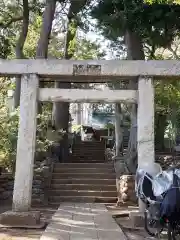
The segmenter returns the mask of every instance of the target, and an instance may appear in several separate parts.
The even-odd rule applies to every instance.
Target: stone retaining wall
[[[0,198],[1,202],[3,200],[7,200],[12,199],[12,195],[14,186],[14,182],[13,177],[11,173],[2,173],[0,176]]]
[[[48,204],[48,191],[50,184],[51,180],[51,176],[53,168],[53,159],[48,157],[44,160],[45,159],[40,160],[36,160],[34,166],[34,174],[32,192],[32,204],[39,204],[44,205]],[[14,184],[14,178],[12,173],[2,173],[0,176],[0,201],[8,201],[6,200],[12,201],[13,192]]]
[[[34,167],[34,175],[32,193],[32,202],[35,204],[40,204],[47,205],[48,203],[48,190],[50,185],[52,172],[53,170],[53,162],[54,162],[52,158],[47,158],[43,161],[36,161],[36,163]]]

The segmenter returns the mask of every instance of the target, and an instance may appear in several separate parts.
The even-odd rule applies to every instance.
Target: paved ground
[[[40,208],[35,210],[41,210],[41,215],[44,220],[50,223],[46,229],[37,230],[0,228],[0,240],[146,240],[152,240],[143,229],[133,229],[129,220],[127,216],[129,212],[137,209],[137,207],[121,207],[117,208],[112,205],[108,207],[109,212],[108,213],[104,205],[100,204],[85,204],[81,203],[77,204],[71,203],[62,203],[56,213],[56,209],[48,208]],[[7,206],[0,205],[0,213],[11,209],[11,205]],[[114,219],[112,219],[116,217],[117,224],[116,224]]]
[[[64,203],[60,205],[60,206],[55,215],[53,215],[51,223],[48,226],[40,239],[41,240],[111,240],[109,239],[118,240],[125,240],[127,239],[122,231],[104,205],[100,204],[90,204],[78,203],[80,204],[72,203]]]
[[[31,229],[33,230],[27,229],[16,229],[4,228],[0,228],[0,240],[39,240],[44,231],[44,229],[36,230],[38,229]],[[55,212],[55,209],[49,208],[39,208],[35,210],[41,210],[40,211],[42,220],[49,222],[50,221],[52,216]],[[1,203],[0,209],[0,213],[9,210],[11,210],[11,204],[6,205],[2,204]],[[32,209],[34,210],[36,209]]]
[[[122,212],[119,208],[117,212],[118,213],[116,217],[115,218],[114,212],[113,216],[114,216],[117,223],[120,227],[124,233],[127,239],[128,240],[157,240],[157,238],[150,237],[144,229],[144,227],[138,228],[134,228],[131,221],[128,216],[125,216],[126,212],[127,214],[129,210],[134,208],[135,210],[134,206],[133,208],[128,208],[127,206],[126,211],[123,207],[122,210]],[[167,240],[167,233],[165,232],[164,231],[158,239],[164,240]],[[178,240],[180,240],[179,236],[177,239]]]

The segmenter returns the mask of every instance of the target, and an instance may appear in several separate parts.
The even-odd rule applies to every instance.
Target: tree
[[[9,2],[5,1],[1,1],[0,6],[1,11],[0,20],[1,35],[0,38],[2,41],[2,57],[5,58],[8,56],[8,58],[16,57],[17,58],[24,58],[23,50],[26,39],[28,32],[28,28],[29,24],[37,14],[41,14],[41,7],[44,5],[40,2],[35,0],[30,1],[24,0],[20,1],[13,0],[15,1]],[[19,106],[20,90],[20,78],[16,78],[16,81],[14,97],[14,106],[17,107]]]
[[[23,20],[20,34],[16,44],[16,50],[15,48],[16,53],[16,57],[17,59],[21,59],[24,58],[23,50],[26,39],[28,33],[29,21],[29,9],[28,0],[23,0]],[[20,100],[21,81],[21,77],[16,77],[16,82],[14,96],[14,107],[17,108],[19,106]]]
[[[123,1],[115,0],[110,1],[108,0],[100,0],[96,6],[92,9],[91,15],[97,19],[97,25],[103,35],[114,42],[120,41],[126,44],[127,50],[127,59],[137,60],[145,58],[144,48],[149,46],[152,54],[159,46],[168,47],[174,38],[179,32],[180,26],[177,20],[180,10],[180,6],[169,1],[146,1],[148,2],[133,0],[127,0]],[[137,128],[137,105],[131,105],[131,127],[130,138],[128,148],[128,153],[126,157],[126,162],[130,171],[135,172],[137,161],[137,142],[136,138],[137,134],[136,128]],[[137,89],[137,80],[130,80],[129,88],[133,89]]]
[[[161,80],[155,82],[155,104],[156,109],[155,114],[155,137],[156,147],[157,149],[162,151],[165,149],[164,140],[165,131],[169,123],[171,123],[173,127],[174,136],[168,136],[174,141],[178,131],[179,131],[179,110],[180,98],[179,100],[180,93],[180,89],[179,80],[163,81],[159,81]],[[166,48],[161,47],[155,51],[154,56],[155,59],[179,59],[179,37],[175,37],[175,38],[170,45]]]
[[[48,50],[49,40],[52,28],[52,23],[53,23],[56,6],[56,0],[46,0],[45,10],[44,11],[43,15],[43,19],[41,27],[40,35],[37,46],[36,53],[36,58],[47,58],[48,54]]]
[[[128,3],[129,2],[125,1],[123,6],[124,10],[123,15],[124,13],[124,18],[123,20],[125,25],[126,25],[125,29],[121,29],[124,35],[125,44],[127,48],[127,59],[132,60],[140,60],[144,59],[144,55],[142,45],[141,38],[138,33],[134,32],[130,24],[129,8]],[[137,105],[133,104],[131,108],[131,125],[130,138],[128,148],[128,153],[126,161],[131,172],[134,172],[135,170],[137,158],[137,143],[136,139],[137,133]],[[130,80],[129,83],[129,88],[132,89],[137,89],[137,80]],[[100,10],[102,6],[104,7],[106,4],[108,5],[107,1],[105,0],[104,2],[101,1],[100,4],[94,11],[95,14]],[[119,111],[116,111],[116,115],[121,115],[120,108],[115,108]],[[117,14],[119,15],[116,8],[114,8],[115,12],[114,15]],[[120,137],[123,134],[119,132],[118,136]],[[117,144],[118,149],[119,148],[119,144]],[[114,3],[111,3],[111,8],[113,4]],[[117,40],[117,36],[116,34],[116,39],[114,40]],[[103,2],[105,4],[104,6],[103,6]],[[117,142],[120,143],[120,141]]]
[[[76,1],[71,0],[67,16],[67,25],[66,36],[64,54],[64,59],[71,59],[74,55],[76,47],[76,36],[79,24],[80,19],[79,21],[78,15],[88,3],[88,0],[84,0]],[[65,160],[68,156],[69,151],[68,140],[68,134],[67,136],[69,125],[69,103],[61,103],[59,102],[54,104],[54,107],[53,112],[55,125],[57,129],[63,129],[65,132],[63,140],[61,143],[61,147],[63,148],[63,157]],[[60,88],[71,88],[71,83],[66,83],[58,82],[58,81],[55,83],[55,87]]]

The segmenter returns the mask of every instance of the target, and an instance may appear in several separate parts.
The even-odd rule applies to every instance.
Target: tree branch
[[[3,22],[5,21],[1,21],[0,24],[0,28],[6,28],[10,26],[11,24],[16,22],[21,21],[24,19],[24,12],[22,16],[16,16],[14,17],[9,14],[6,12],[4,12],[4,14],[9,16],[10,19],[5,23]],[[28,6],[28,11],[30,11],[34,10],[34,8],[37,4],[36,5],[36,0],[34,0],[34,3],[30,6]],[[25,11],[24,6],[24,0],[23,3],[23,12]],[[28,2],[28,0],[26,4],[25,2],[25,6],[27,6]],[[4,10],[0,9],[1,12]],[[26,14],[27,16],[27,11],[26,10]],[[28,15],[28,19],[29,17]],[[29,13],[28,14],[29,15]]]
[[[23,16],[19,16],[17,17],[12,17],[8,22],[4,23],[5,22],[0,22],[0,26],[1,28],[5,28],[9,27],[12,23],[16,22],[21,21],[23,20]]]
[[[180,59],[180,58],[177,53],[175,49],[174,51],[172,47],[169,47],[169,49],[172,53],[175,59],[178,59],[176,60]],[[177,46],[177,48],[178,48],[178,47]]]

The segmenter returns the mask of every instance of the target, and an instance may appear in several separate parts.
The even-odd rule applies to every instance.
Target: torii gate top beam
[[[79,61],[69,60],[45,60],[39,59],[19,60],[0,60],[0,76],[13,76],[27,74],[37,74],[45,80],[49,77],[53,77],[56,78],[56,81],[69,82],[103,82],[126,79],[142,76],[149,77],[153,77],[162,79],[166,78],[176,78],[180,76],[180,61],[174,60],[162,60],[164,61],[156,60],[148,61],[138,60],[134,61],[124,60],[83,60]]]

